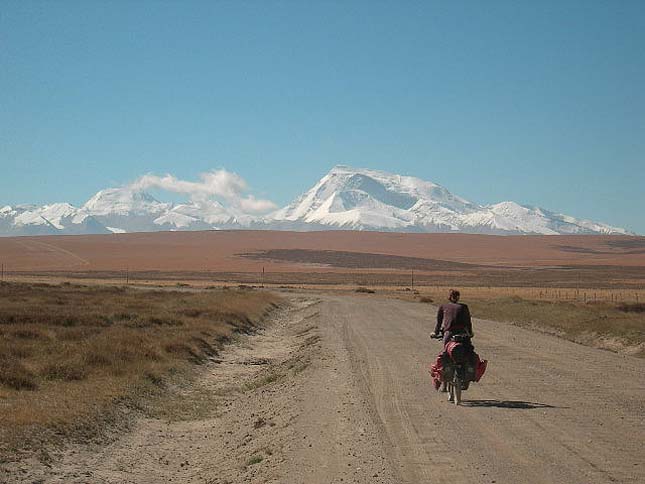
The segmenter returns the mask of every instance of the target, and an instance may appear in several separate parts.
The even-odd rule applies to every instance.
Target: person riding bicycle
[[[443,339],[444,350],[439,355],[436,361],[431,367],[431,373],[436,390],[448,391],[449,381],[457,375],[457,381],[461,381],[460,390],[456,393],[450,390],[449,400],[459,404],[461,391],[467,389],[471,381],[478,382],[485,373],[487,366],[487,360],[481,360],[479,356],[475,351],[470,340],[474,335],[469,308],[466,304],[459,303],[460,295],[459,290],[451,289],[449,293],[449,302],[441,305],[438,310],[436,325],[434,331],[430,336],[437,339]],[[446,370],[449,370],[448,374],[453,376],[446,376]]]
[[[459,303],[460,292],[452,288],[449,292],[449,302],[441,305],[438,310],[437,315],[437,320],[434,331],[430,337],[437,337],[442,334],[444,345],[448,343],[453,335],[458,334],[462,334],[467,335],[470,339],[474,336],[469,308],[466,304]]]

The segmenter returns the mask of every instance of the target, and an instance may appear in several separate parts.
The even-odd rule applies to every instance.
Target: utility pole
[[[0,277],[1,282],[4,282],[4,263],[2,263],[1,266],[1,279]]]
[[[265,268],[263,265],[262,269],[261,284],[262,287],[264,287],[265,272]]]
[[[127,266],[126,271],[126,285],[129,285],[129,269]]]
[[[411,270],[411,288],[414,289],[414,270]]]

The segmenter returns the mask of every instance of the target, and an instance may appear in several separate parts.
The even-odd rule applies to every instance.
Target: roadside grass
[[[514,296],[513,297],[482,299],[463,299],[469,306],[474,317],[499,321],[511,322],[520,326],[556,333],[560,336],[582,344],[634,355],[640,357],[645,357],[645,311],[642,304],[633,304],[602,302],[546,301],[532,300]]]
[[[120,287],[5,283],[0,285],[0,461],[12,459],[20,452],[60,445],[65,439],[99,440],[109,432],[127,424],[128,415],[143,408],[146,399],[163,393],[168,380],[189,375],[192,368],[214,357],[224,343],[239,333],[249,333],[261,324],[263,317],[280,303],[279,297],[263,291],[235,290],[202,292],[137,290]]]
[[[264,457],[260,455],[255,455],[248,459],[246,463],[246,467],[247,467],[261,463],[264,459]]]
[[[265,374],[254,380],[247,382],[241,386],[241,391],[249,391],[257,389],[271,384],[283,379],[285,375],[279,373],[275,371],[272,371],[267,374]]]

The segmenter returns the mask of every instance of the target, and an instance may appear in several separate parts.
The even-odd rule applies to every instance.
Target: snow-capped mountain
[[[239,208],[227,207],[214,200],[201,200],[178,204],[160,202],[144,191],[130,186],[101,190],[79,209],[65,202],[40,207],[28,205],[0,207],[0,236],[22,235],[89,234],[179,230],[256,229],[279,230],[368,230],[410,232],[459,232],[493,234],[631,234],[624,229],[556,213],[508,201],[490,205],[479,205],[451,193],[444,187],[421,179],[373,170],[336,166],[313,187],[292,203],[264,217],[242,213]]]
[[[224,228],[241,228],[241,224],[233,212],[214,200],[205,200],[176,205],[159,201],[144,191],[126,187],[101,190],[84,205],[83,209],[93,216],[109,230],[116,233],[169,230],[208,230]]]
[[[627,234],[627,230],[554,213],[535,207],[523,206],[513,202],[504,202],[487,206],[479,205],[454,195],[440,185],[409,176],[402,176],[374,170],[336,166],[312,188],[291,204],[273,213],[271,219],[296,229],[305,229],[309,227],[366,230],[429,232],[457,232],[501,234]]]
[[[71,235],[92,233],[96,234],[109,233],[104,226],[88,213],[67,203],[57,203],[49,205],[45,205],[40,207],[31,205],[6,206],[0,209],[0,235],[40,235],[67,234]]]
[[[160,202],[147,193],[127,187],[110,188],[99,191],[82,206],[83,210],[90,214],[110,231],[116,233],[150,231],[160,230],[159,226],[154,223],[155,219],[164,215],[172,208],[172,204]]]
[[[110,188],[102,190],[98,192],[84,204],[83,209],[96,216],[129,215],[143,215],[161,213],[167,210],[171,204],[160,202],[150,195],[142,191],[133,189],[127,186],[120,188]]]
[[[216,228],[233,227],[239,224],[235,216],[220,203],[212,200],[208,200],[187,204],[176,205],[159,217],[153,221],[154,224],[171,229],[188,230],[204,230]]]

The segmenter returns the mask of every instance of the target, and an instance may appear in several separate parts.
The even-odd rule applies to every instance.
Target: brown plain
[[[205,283],[259,283],[268,285],[403,286],[412,285],[412,271],[415,286],[441,286],[563,288],[628,291],[627,299],[636,300],[645,287],[645,238],[618,236],[496,236],[461,234],[413,234],[337,231],[315,232],[230,231],[206,231],[202,232],[165,232],[103,235],[0,238],[0,261],[9,280],[42,280],[95,279],[99,281],[131,279],[143,283],[153,281],[201,281]]]
[[[257,271],[259,266],[265,266],[266,270],[294,272],[311,271],[311,266],[303,262],[266,261],[261,264],[256,260],[239,256],[243,254],[279,249],[283,250],[338,251],[433,259],[479,265],[507,267],[598,266],[645,267],[645,237],[605,236],[499,236],[460,234],[412,234],[342,231],[310,232],[254,231],[204,231],[200,232],[168,232],[75,236],[56,236],[0,238],[0,259],[10,271],[109,271],[129,269],[135,271],[193,271],[248,272]],[[341,270],[326,266],[326,270]]]

